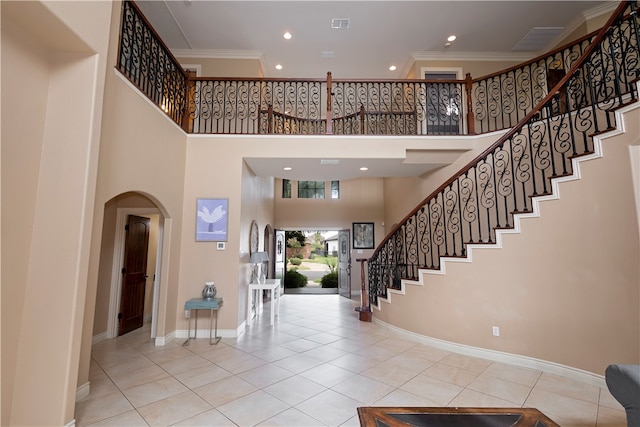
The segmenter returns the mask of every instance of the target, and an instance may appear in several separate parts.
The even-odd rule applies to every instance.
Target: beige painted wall
[[[391,294],[391,305],[383,302],[381,311],[374,310],[374,317],[409,331],[447,341],[531,357],[562,364],[602,375],[608,363],[640,363],[640,305],[639,238],[628,147],[630,143],[638,145],[640,114],[635,110],[626,124],[627,134],[604,142],[604,157],[581,165],[582,180],[560,184],[560,200],[545,202],[541,205],[541,218],[522,220],[522,234],[503,236],[503,249],[474,249],[472,263],[447,262],[445,275],[423,275],[424,286],[407,286],[405,295]],[[492,326],[500,326],[501,337],[492,337]]]
[[[10,265],[6,257],[12,250],[2,252],[2,308],[3,325],[11,325],[13,329],[2,333],[3,360],[2,425],[64,425],[73,420],[89,252],[91,218],[93,207],[106,53],[111,2],[90,2],[75,4],[68,2],[2,2],[2,99],[4,112],[13,111],[3,117],[2,132],[3,162],[13,166],[2,170],[2,182],[15,185],[3,193],[2,218],[13,220],[10,227],[3,226],[3,232],[14,228],[21,234],[3,233],[2,248],[20,248]],[[40,320],[43,312],[49,313],[45,327]],[[47,354],[47,363],[42,363],[43,354]]]
[[[195,65],[200,65],[201,69],[201,77],[249,77],[247,78],[263,77],[260,61],[256,59],[231,59],[209,58],[176,57],[180,64]]]

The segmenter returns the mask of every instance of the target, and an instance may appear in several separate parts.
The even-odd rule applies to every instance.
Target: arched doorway
[[[105,205],[102,237],[103,243],[100,259],[100,270],[96,298],[96,305],[94,321],[94,331],[98,331],[98,337],[94,332],[94,341],[118,337],[120,331],[123,309],[123,298],[130,298],[122,293],[125,280],[126,268],[127,225],[131,217],[148,219],[149,227],[149,237],[146,249],[144,288],[139,297],[142,301],[133,301],[134,305],[139,306],[141,320],[145,323],[150,322],[150,337],[158,339],[158,321],[162,308],[159,299],[161,287],[166,286],[164,270],[168,264],[162,248],[167,246],[170,236],[170,222],[163,208],[150,196],[140,193],[131,192],[121,194],[108,201]]]

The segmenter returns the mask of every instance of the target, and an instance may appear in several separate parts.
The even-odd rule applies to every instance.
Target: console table
[[[209,345],[216,344],[222,339],[217,334],[217,311],[223,304],[223,299],[219,297],[216,297],[211,299],[195,298],[185,301],[184,310],[195,311],[195,330],[193,339],[197,337],[197,326],[198,310],[206,309],[211,311],[210,320],[210,324]],[[183,344],[183,346],[188,346],[191,339],[192,339],[190,331],[191,329],[191,315],[190,313],[188,324],[188,334],[187,339]],[[215,320],[215,334],[213,337],[212,335],[214,328],[214,318]]]
[[[247,324],[251,321],[252,307],[255,300],[256,312],[256,317],[262,307],[262,291],[265,290],[270,291],[272,306],[270,316],[270,320],[272,327],[274,324],[274,317],[279,314],[280,283],[280,279],[267,279],[262,283],[249,283],[248,288],[247,307],[246,320]],[[254,293],[257,293],[256,297],[254,297]]]

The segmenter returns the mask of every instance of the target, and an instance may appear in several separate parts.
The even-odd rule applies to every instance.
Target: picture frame
[[[353,222],[352,225],[352,233],[353,249],[373,249],[375,240],[374,239],[374,222]]]
[[[228,198],[198,198],[196,202],[196,234],[195,238],[197,242],[226,242],[228,239]]]

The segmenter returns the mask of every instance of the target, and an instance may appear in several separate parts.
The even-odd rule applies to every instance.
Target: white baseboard
[[[103,341],[107,340],[107,332],[105,331],[103,332],[93,336],[92,339],[92,345],[94,345]]]
[[[72,420],[68,423],[63,426],[64,427],[74,427],[76,426],[76,422],[74,418],[73,420]]]
[[[90,393],[90,382],[86,382],[86,383],[77,388],[76,391],[75,401],[77,402],[83,399],[89,395]]]
[[[553,362],[546,361],[525,356],[513,354],[455,343],[425,336],[396,327],[373,317],[373,322],[411,340],[443,350],[465,355],[513,365],[526,368],[539,370],[544,372],[562,376],[584,383],[603,388],[607,388],[604,376]]]

